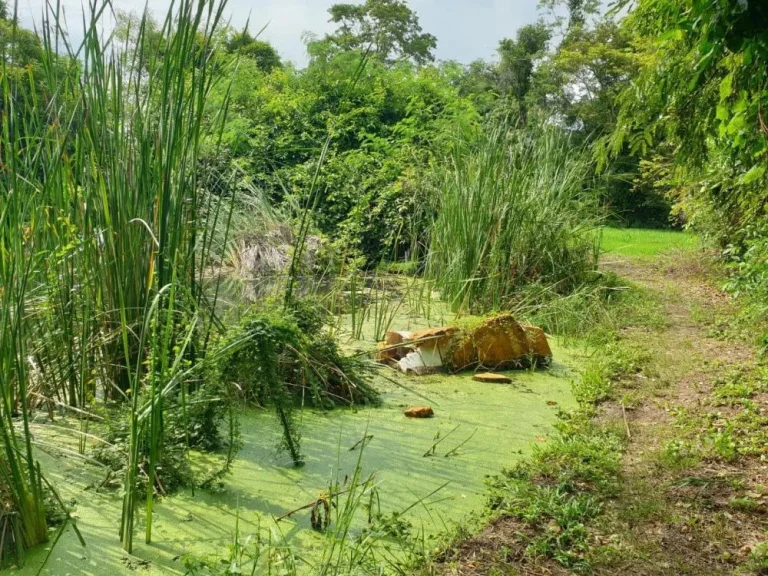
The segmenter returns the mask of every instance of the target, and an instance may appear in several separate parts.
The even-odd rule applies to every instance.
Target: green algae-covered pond
[[[64,500],[74,504],[74,514],[88,546],[81,548],[70,528],[64,532],[42,572],[46,574],[129,574],[138,570],[151,574],[184,574],[183,556],[223,555],[233,538],[237,522],[242,537],[264,527],[277,527],[285,540],[302,554],[311,555],[321,537],[310,528],[309,510],[300,511],[275,525],[274,519],[316,499],[333,479],[353,475],[361,451],[349,450],[368,434],[362,456],[363,475],[374,474],[383,514],[408,510],[403,518],[428,537],[437,535],[485,506],[485,478],[514,463],[550,433],[559,409],[571,409],[575,403],[570,392],[571,368],[579,362],[574,351],[555,346],[555,362],[549,370],[509,372],[515,382],[503,385],[474,382],[471,374],[407,377],[393,373],[376,381],[383,394],[382,407],[326,411],[303,410],[299,415],[305,466],[294,469],[287,454],[276,451],[281,433],[271,412],[247,411],[240,418],[243,445],[230,475],[223,478],[223,487],[215,492],[185,491],[161,499],[155,509],[152,545],[143,543],[143,521],[139,524],[132,558],[122,551],[117,535],[121,503],[118,493],[93,490],[103,479],[103,471],[59,450],[41,453],[42,464]],[[47,445],[73,445],[71,434],[42,424]],[[402,414],[406,406],[429,403],[436,417],[425,420],[408,419]],[[32,551],[21,574],[35,574],[49,552],[45,548]],[[442,439],[431,456],[425,456],[438,437]],[[359,530],[366,523],[361,516]]]

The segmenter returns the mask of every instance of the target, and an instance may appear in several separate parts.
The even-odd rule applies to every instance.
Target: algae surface
[[[389,372],[395,383],[380,377],[377,384],[384,394],[382,407],[326,411],[302,410],[300,416],[305,467],[293,468],[289,455],[276,452],[281,432],[270,411],[249,410],[241,415],[242,450],[219,492],[184,491],[162,499],[155,509],[152,545],[143,543],[143,522],[138,523],[134,557],[122,552],[117,535],[121,501],[117,494],[95,491],[105,472],[59,452],[42,455],[47,473],[66,501],[75,502],[74,513],[88,546],[81,548],[70,528],[62,535],[42,573],[47,574],[130,574],[138,570],[146,574],[184,574],[183,555],[201,556],[224,553],[233,536],[238,516],[241,535],[271,526],[304,555],[310,555],[322,537],[310,529],[309,510],[301,511],[275,525],[273,519],[316,499],[334,478],[352,477],[360,455],[359,448],[351,450],[365,435],[372,436],[365,444],[362,457],[363,475],[375,473],[382,514],[409,509],[404,517],[416,531],[423,530],[426,537],[438,535],[453,523],[466,520],[471,512],[481,510],[485,502],[485,478],[514,463],[552,430],[558,410],[573,408],[568,367],[579,363],[574,351],[555,348],[556,363],[547,371],[512,371],[513,384],[498,385],[472,381],[472,374],[407,377]],[[402,413],[407,406],[426,403],[433,407],[436,417],[424,420],[407,419]],[[21,574],[35,574],[47,555],[46,547],[31,552]],[[439,435],[442,439],[431,456],[425,456]],[[55,444],[66,445],[66,431],[57,432],[63,436]],[[197,465],[204,465],[205,456],[199,455]],[[366,525],[362,512],[358,529]]]

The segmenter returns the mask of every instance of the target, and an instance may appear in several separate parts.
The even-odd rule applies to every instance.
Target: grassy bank
[[[625,255],[617,271],[634,283],[612,309],[612,322],[601,325],[590,334],[594,352],[581,378],[573,384],[580,408],[562,416],[558,432],[529,459],[491,480],[488,514],[490,525],[480,534],[458,538],[425,572],[445,574],[570,573],[691,574],[760,573],[768,565],[761,515],[767,503],[762,463],[768,444],[763,433],[766,369],[737,331],[725,330],[723,320],[739,313],[738,304],[712,286],[710,266],[696,250],[659,251],[659,239],[678,248],[690,241],[683,235],[611,231],[614,238],[648,241],[649,246],[613,245]]]
[[[694,235],[677,231],[633,228],[627,229],[622,228],[604,227],[601,231],[601,250],[605,256],[613,256],[630,257],[634,259],[651,259],[671,250],[692,249],[698,247],[698,241]]]

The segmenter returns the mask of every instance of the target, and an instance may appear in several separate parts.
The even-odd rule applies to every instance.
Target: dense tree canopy
[[[226,30],[221,37],[222,51],[215,61],[233,82],[218,84],[211,96],[211,111],[230,89],[233,97],[220,147],[211,146],[208,161],[237,172],[236,186],[259,187],[290,212],[310,182],[326,137],[331,134],[330,147],[319,175],[321,205],[316,224],[323,232],[346,235],[344,243],[376,258],[393,249],[396,237],[412,226],[418,193],[428,187],[428,166],[440,160],[454,134],[512,114],[522,125],[532,115],[565,128],[579,145],[593,146],[597,161],[591,185],[600,189],[612,214],[631,222],[665,225],[673,201],[681,218],[708,228],[724,245],[745,243],[747,223],[762,218],[765,177],[765,90],[761,83],[766,57],[764,25],[767,11],[763,3],[747,1],[720,6],[668,0],[643,0],[625,15],[619,10],[606,15],[596,0],[546,0],[541,3],[543,19],[520,29],[500,42],[496,61],[446,62],[433,66],[436,38],[422,29],[417,15],[403,0],[368,0],[360,4],[335,4],[328,10],[336,31],[307,43],[311,62],[303,71],[283,64],[275,48],[245,31]],[[15,30],[7,20],[0,23],[0,39],[10,74],[22,79],[25,68],[40,63],[40,42],[31,31]],[[162,56],[164,50],[157,23],[147,20],[153,54]],[[120,14],[119,34],[137,34],[139,21]]]
[[[43,53],[40,40],[34,32],[19,27],[9,20],[5,19],[0,19],[0,52],[4,55],[6,63],[12,67],[23,68],[27,66],[35,65],[41,62]]]
[[[449,143],[458,130],[468,130],[479,118],[470,101],[461,97],[440,70],[430,67],[415,71],[407,62],[390,67],[378,62],[369,62],[362,76],[354,80],[361,56],[356,53],[341,53],[328,62],[316,63],[300,73],[290,69],[277,69],[266,75],[256,63],[241,59],[234,73],[230,114],[223,133],[226,156],[240,167],[250,184],[267,191],[275,200],[288,206],[295,206],[310,185],[328,130],[332,137],[329,151],[320,172],[320,195],[316,221],[321,230],[341,238],[340,244],[376,257],[389,253],[398,244],[406,243],[412,230],[410,218],[417,203],[422,171]],[[211,98],[212,109],[224,97],[227,89],[222,86]]]
[[[623,23],[623,28],[636,36],[634,41],[643,63],[631,89],[626,89],[618,101],[621,107],[617,128],[610,142],[614,153],[628,143],[632,149],[646,154],[666,149],[667,179],[688,217],[719,237],[722,243],[741,243],[748,230],[766,219],[766,175],[768,143],[768,130],[763,111],[768,103],[765,74],[768,57],[768,5],[755,1],[708,3],[650,0],[641,2]]]

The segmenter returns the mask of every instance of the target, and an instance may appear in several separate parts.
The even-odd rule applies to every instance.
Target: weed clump
[[[579,286],[596,267],[598,237],[594,233],[597,213],[596,196],[585,190],[584,184],[589,164],[561,130],[553,127],[532,124],[527,129],[510,129],[506,123],[500,123],[472,142],[458,142],[439,185],[436,197],[439,208],[434,224],[425,274],[434,279],[441,293],[457,310],[482,311],[507,307],[521,287],[536,283],[548,286],[558,294],[568,294]]]
[[[524,525],[522,554],[533,557],[547,557],[576,572],[587,572],[590,568],[590,556],[595,553],[587,524],[600,515],[606,502],[619,494],[621,483],[621,460],[626,438],[622,430],[600,424],[593,418],[596,404],[612,396],[616,380],[637,370],[644,358],[614,341],[600,346],[574,388],[580,407],[572,413],[563,415],[558,427],[559,433],[543,447],[537,447],[530,458],[505,471],[491,481],[489,507],[496,514],[513,518]]]
[[[195,485],[194,476],[190,467],[187,452],[189,447],[180,405],[175,402],[165,408],[162,434],[163,438],[162,448],[156,456],[153,492],[162,495],[169,494],[184,486]],[[126,472],[128,447],[130,434],[130,412],[128,407],[123,407],[109,415],[106,430],[102,435],[102,440],[93,447],[92,457],[107,467],[107,474],[101,486],[106,488],[113,487],[115,481]],[[141,470],[148,470],[152,450],[149,430],[142,429],[139,435],[138,446],[139,462],[137,467]],[[139,474],[135,482],[140,493],[146,492],[148,478],[146,474]]]
[[[182,486],[197,485],[207,486],[227,472],[241,445],[237,415],[240,407],[250,405],[274,408],[283,431],[281,447],[289,452],[295,464],[301,464],[300,435],[292,413],[296,407],[307,406],[329,409],[335,406],[378,403],[379,397],[369,381],[369,366],[362,360],[343,356],[335,341],[323,331],[327,312],[315,301],[309,298],[294,301],[288,311],[267,302],[266,309],[249,314],[219,337],[213,338],[200,378],[192,379],[181,386],[180,393],[165,400],[161,433],[163,439],[162,448],[156,455],[155,493],[167,494]],[[107,412],[107,428],[102,441],[94,449],[94,457],[109,468],[114,478],[125,471],[127,446],[130,433],[130,409],[124,406]],[[206,479],[196,478],[189,463],[188,451],[191,447],[207,451],[225,450],[226,458],[221,470]],[[148,468],[152,450],[150,430],[144,426],[138,433],[139,470]],[[138,475],[137,487],[147,490],[146,475]]]
[[[525,554],[532,556],[547,556],[574,570],[587,569],[589,564],[584,555],[590,549],[586,523],[600,514],[605,500],[616,495],[619,490],[622,438],[617,431],[603,430],[587,419],[577,425],[578,431],[560,435],[544,448],[536,450],[532,458],[505,472],[493,481],[491,488],[490,507],[493,511],[520,520],[526,527]]]
[[[234,382],[241,398],[246,402],[266,406],[287,399],[315,407],[330,408],[337,405],[370,404],[378,402],[378,395],[368,381],[366,364],[360,360],[343,356],[334,340],[322,331],[326,314],[319,304],[301,300],[293,302],[288,310],[273,308],[248,314],[239,324],[233,327],[216,343],[213,355],[217,360],[209,377],[221,383]]]
[[[323,309],[316,303],[312,304],[309,300],[294,300],[289,309],[279,308],[255,312],[246,316],[239,324],[233,327],[215,344],[212,356],[216,359],[208,372],[207,383],[219,391],[223,401],[274,407],[284,433],[282,447],[288,450],[297,465],[301,463],[299,447],[299,433],[293,418],[294,407],[306,405],[323,408],[330,408],[337,405],[353,405],[377,403],[379,398],[368,379],[368,367],[364,361],[343,356],[334,340],[322,331],[325,319]]]

